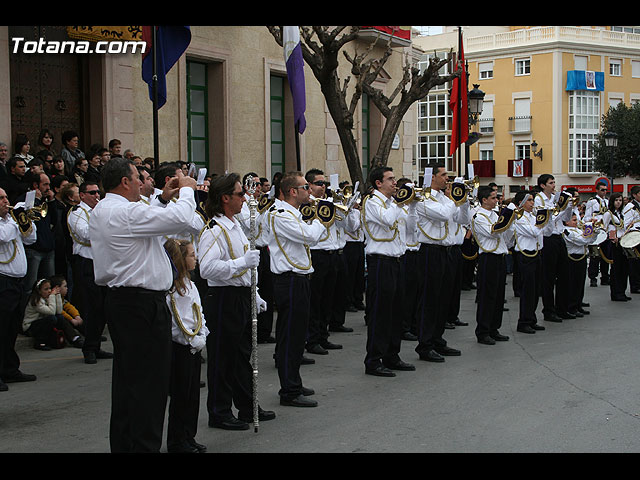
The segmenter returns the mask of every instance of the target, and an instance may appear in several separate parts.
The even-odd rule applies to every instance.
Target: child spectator
[[[51,339],[54,335],[55,329],[63,332],[65,339],[75,347],[82,348],[83,338],[76,332],[71,323],[66,320],[62,314],[63,304],[59,286],[52,288],[50,279],[41,279],[36,284],[31,293],[26,307],[22,326],[25,334],[34,338],[34,348],[40,350],[50,350]]]
[[[199,293],[190,276],[196,265],[196,258],[193,243],[182,240],[169,239],[165,244],[165,248],[169,255],[175,268],[173,286],[167,295],[167,300],[172,316],[172,360],[167,441],[167,451],[173,453],[202,453],[206,451],[206,447],[195,442],[198,421],[200,394],[201,350],[206,346],[206,337],[209,332],[204,321]]]
[[[77,308],[70,303],[66,298],[68,291],[67,281],[61,276],[55,275],[50,280],[52,289],[58,287],[61,299],[62,299],[62,315],[75,329],[82,330],[83,321]]]

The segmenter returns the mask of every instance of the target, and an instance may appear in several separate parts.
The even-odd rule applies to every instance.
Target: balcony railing
[[[531,133],[531,116],[516,116],[514,117],[509,117],[509,132],[512,134],[522,134]]]

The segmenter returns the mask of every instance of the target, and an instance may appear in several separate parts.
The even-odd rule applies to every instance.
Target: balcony
[[[515,116],[513,117],[509,117],[508,121],[509,123],[509,131],[512,135],[523,134],[527,134],[531,133],[531,124],[532,116]]]
[[[479,133],[484,136],[489,135],[494,135],[494,128],[495,118],[479,118],[477,122],[478,128]]]
[[[495,177],[495,160],[473,160],[472,162],[475,176],[476,175],[479,177],[487,177],[491,178]]]

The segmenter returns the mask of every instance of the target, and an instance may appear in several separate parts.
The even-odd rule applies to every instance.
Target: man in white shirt
[[[367,334],[366,355],[364,361],[366,374],[384,377],[395,377],[393,370],[410,371],[415,370],[415,366],[401,360],[399,354],[401,347],[403,328],[403,316],[396,313],[403,286],[400,282],[401,258],[406,249],[406,232],[400,232],[406,225],[401,221],[406,215],[402,208],[397,205],[393,197],[396,191],[397,183],[392,168],[383,166],[372,169],[368,178],[374,191],[364,200],[362,211],[362,223],[365,233],[365,249],[368,273],[366,295]]]
[[[640,186],[636,185],[630,189],[630,201],[623,207],[623,213],[624,223],[626,227],[636,231],[640,230]],[[640,259],[634,258],[629,258],[629,275],[630,293],[640,293]]]
[[[590,313],[582,307],[587,267],[588,246],[594,242],[596,235],[585,235],[583,228],[578,227],[578,215],[573,214],[571,220],[565,222],[565,228],[563,232],[563,238],[567,246],[567,250],[569,258],[569,270],[571,281],[569,288],[569,300],[568,304],[569,312],[578,317],[582,317],[586,314]]]
[[[564,319],[572,319],[576,317],[568,312],[568,287],[570,279],[568,273],[568,259],[565,242],[562,238],[563,222],[569,219],[572,209],[569,204],[562,212],[554,215],[552,211],[556,205],[554,200],[556,183],[553,176],[549,174],[541,174],[537,180],[537,184],[541,191],[535,195],[534,203],[536,208],[545,208],[549,210],[549,221],[543,230],[544,242],[542,253],[543,276],[542,295],[544,321],[560,323]]]
[[[9,390],[6,383],[36,380],[36,376],[19,371],[20,360],[15,350],[15,345],[19,327],[22,323],[21,299],[23,288],[21,282],[27,272],[27,260],[24,245],[33,244],[36,240],[36,228],[28,218],[23,216],[26,228],[30,222],[31,228],[20,229],[10,212],[10,206],[7,194],[4,189],[0,188],[0,354],[0,392]]]
[[[299,207],[309,201],[309,186],[301,172],[291,172],[284,175],[279,183],[283,198],[269,214],[269,243],[270,263],[274,285],[274,298],[278,315],[276,321],[276,362],[281,387],[279,393],[281,405],[301,407],[316,407],[318,402],[305,397],[314,392],[302,385],[300,370],[308,327],[310,307],[310,281],[309,276],[313,271],[310,248],[321,239],[326,230],[323,224],[316,218],[310,225],[303,221]]]
[[[605,197],[607,192],[607,184],[601,181],[597,183],[595,187],[596,191],[596,195],[587,201],[583,221],[588,222],[601,221],[605,212],[608,210],[608,202]],[[598,274],[601,273],[601,285],[609,285],[610,281],[609,272],[609,264],[599,255],[596,257],[591,257],[589,261],[588,272],[591,287],[596,287]]]
[[[508,336],[500,334],[499,329],[502,325],[504,307],[506,272],[506,256],[508,252],[509,237],[513,236],[513,225],[506,229],[505,219],[501,219],[495,210],[498,201],[497,192],[488,186],[481,186],[478,190],[478,199],[481,203],[481,207],[474,216],[472,222],[472,230],[479,248],[477,277],[478,283],[478,298],[476,316],[477,326],[475,332],[479,344],[494,345],[496,341],[505,341],[510,340]],[[496,232],[496,228],[501,231]]]
[[[106,195],[95,207],[90,218],[90,238],[96,284],[108,287],[105,297],[105,313],[114,347],[112,382],[112,408],[110,426],[110,443],[112,452],[159,452],[162,442],[163,426],[168,393],[171,356],[171,329],[170,312],[166,302],[166,292],[172,287],[173,277],[170,260],[164,249],[164,235],[179,233],[189,226],[195,211],[194,191],[196,186],[195,179],[179,175],[163,188],[162,198],[166,203],[179,192],[179,199],[171,209],[139,204],[141,184],[138,171],[129,159],[113,158],[103,167],[102,182]]]
[[[442,304],[442,298],[450,295],[453,290],[453,273],[449,267],[450,248],[454,243],[453,236],[449,235],[450,229],[456,230],[459,223],[469,223],[470,204],[467,200],[459,206],[445,194],[448,180],[447,169],[441,164],[433,167],[433,173],[431,185],[431,194],[427,200],[418,203],[417,210],[418,239],[421,243],[419,259],[422,271],[426,273],[421,280],[418,308],[419,330],[419,342],[415,350],[422,360],[433,362],[444,362],[444,356],[458,356],[462,354],[459,350],[449,347],[443,337],[446,320],[448,304]]]
[[[67,217],[67,224],[73,243],[73,251],[75,267],[78,271],[80,283],[77,287],[80,291],[83,309],[81,311],[84,319],[85,339],[82,349],[85,363],[90,364],[96,364],[98,359],[108,359],[113,357],[112,353],[101,350],[101,338],[106,322],[104,311],[104,289],[95,284],[93,260],[89,235],[89,225],[91,213],[101,198],[98,185],[90,180],[80,185],[79,192],[81,202],[70,210]]]
[[[246,202],[239,175],[232,173],[217,177],[210,186],[205,212],[210,221],[200,237],[199,246],[201,277],[206,279],[209,287],[203,303],[204,314],[210,334],[207,338],[207,383],[208,389],[207,406],[209,426],[229,430],[247,430],[253,415],[253,397],[251,356],[252,336],[251,269],[258,266],[261,254],[257,249],[251,250],[249,241],[236,217]],[[259,421],[266,421],[275,418],[275,413],[259,409]],[[256,292],[256,305],[259,312],[266,310],[266,303]],[[238,409],[238,419],[233,415],[232,404]]]

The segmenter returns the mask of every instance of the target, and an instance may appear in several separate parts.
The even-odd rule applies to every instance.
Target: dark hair
[[[61,275],[55,275],[49,278],[49,280],[52,288],[62,286],[62,283],[66,281],[65,277]]]
[[[57,190],[56,189],[60,188],[63,182],[65,181],[69,181],[68,177],[64,175],[56,175],[51,181],[51,188],[55,191]]]
[[[607,187],[607,183],[603,181],[598,181],[596,184],[596,189],[597,189],[602,186]]]
[[[42,140],[47,134],[51,139],[53,143],[54,137],[50,130],[46,128],[45,128],[41,130],[38,137],[38,142],[39,144],[44,146],[43,142],[42,144]]]
[[[8,173],[11,173],[11,169],[15,167],[16,166],[18,161],[22,162],[26,164],[25,159],[20,157],[14,156],[12,156],[7,160],[6,165],[6,169]]]
[[[132,180],[131,164],[133,165],[132,161],[126,158],[116,157],[105,164],[101,171],[101,180],[104,191],[109,192],[119,186],[123,177]]]
[[[404,177],[397,180],[397,186],[399,187],[409,183],[412,183],[412,180],[408,178]]]
[[[186,259],[188,245],[192,245],[192,242],[188,240],[181,240],[170,238],[164,243],[164,247],[172,262],[176,269],[176,273],[171,290],[171,292],[176,292],[183,297],[187,292],[187,284],[190,280],[190,273],[187,268]]]
[[[78,135],[75,131],[69,130],[62,133],[61,140],[63,145],[66,146],[66,143],[73,139],[73,138],[78,137]]]
[[[392,167],[386,166],[379,166],[372,169],[369,174],[369,181],[372,188],[377,189],[376,181],[382,181],[385,173],[389,171],[393,171]]]
[[[485,186],[483,185],[478,187],[477,198],[479,200],[480,204],[482,204],[482,200],[486,198],[489,198],[494,191],[492,186]]]
[[[550,179],[554,179],[553,175],[549,174],[543,174],[538,177],[536,185],[541,188],[540,185],[546,185],[546,184]]]
[[[314,180],[317,175],[324,175],[324,173],[322,170],[315,168],[311,168],[313,169],[308,170],[304,176],[305,176],[305,180],[310,183],[314,181]]]
[[[121,141],[117,139],[111,139],[108,144],[109,149],[111,149],[115,146],[117,145],[121,145]]]
[[[285,198],[290,197],[290,189],[297,187],[298,178],[303,176],[302,172],[298,171],[292,171],[283,175],[282,179],[280,181],[280,188]]]
[[[29,297],[29,303],[33,306],[35,306],[41,298],[40,293],[40,289],[43,285],[47,283],[51,285],[51,281],[46,278],[42,278],[44,279],[37,280],[33,286],[32,290]]]
[[[630,190],[630,194],[633,195],[640,193],[640,185],[634,185]]]
[[[30,169],[34,166],[42,166],[43,168],[45,167],[45,163],[43,159],[39,157],[35,156],[29,163],[29,167]]]
[[[608,205],[608,209],[613,212],[617,212],[615,211],[621,212],[623,207],[623,206],[616,210],[615,207],[615,200],[620,197],[622,197],[622,193],[616,192],[611,194],[609,200]]]
[[[211,182],[204,208],[206,214],[209,219],[216,215],[223,215],[224,211],[222,201],[222,195],[232,195],[235,189],[235,185],[241,181],[239,174],[233,173],[229,173],[215,178]]]
[[[269,182],[269,180],[265,177],[261,177],[259,178],[261,183],[262,184]]]
[[[519,190],[516,194],[513,200],[513,202],[517,209],[522,201],[526,196],[527,195],[532,195],[533,197],[533,192],[532,192],[528,190]]]
[[[175,177],[176,173],[180,168],[179,164],[176,162],[166,162],[161,164],[155,174],[154,177],[156,188],[161,189],[165,187],[166,182],[165,177]]]
[[[91,185],[97,186],[99,185],[95,182],[90,180],[88,180],[79,185],[79,192],[82,193],[86,193],[87,189],[87,187]]]
[[[21,153],[21,151],[22,147],[28,143],[29,143],[29,140],[26,134],[22,133],[18,133],[15,140],[14,145],[14,149],[15,153]]]

